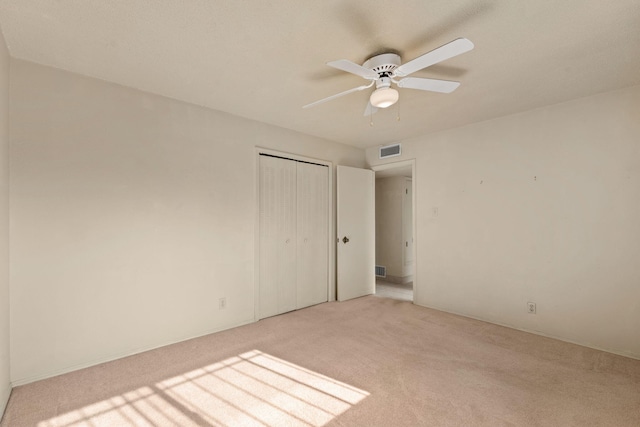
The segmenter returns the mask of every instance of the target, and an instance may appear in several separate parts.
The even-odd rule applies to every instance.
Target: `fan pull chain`
[[[401,120],[400,115],[400,100],[398,100],[397,103],[397,121],[399,122]]]
[[[373,117],[373,107],[369,109],[370,113],[370,127],[373,127],[374,126]]]

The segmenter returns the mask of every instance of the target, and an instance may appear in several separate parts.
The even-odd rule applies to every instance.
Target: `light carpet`
[[[352,426],[592,426],[640,426],[640,361],[398,301],[370,296],[346,302],[327,303],[264,320],[249,325],[195,339],[15,388],[8,404],[1,426],[73,427],[80,426]]]

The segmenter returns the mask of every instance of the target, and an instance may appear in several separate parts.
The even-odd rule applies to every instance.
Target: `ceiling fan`
[[[370,80],[369,84],[363,85],[328,97],[303,106],[303,108],[309,108],[345,95],[370,88],[375,84],[376,88],[372,93],[364,114],[368,115],[376,112],[378,108],[386,108],[396,103],[399,98],[399,92],[391,86],[394,84],[401,88],[416,89],[444,93],[449,93],[455,90],[460,84],[459,82],[407,76],[415,72],[473,49],[475,44],[465,38],[459,38],[401,65],[400,55],[393,53],[386,53],[374,56],[360,65],[345,59],[334,61],[326,63],[331,67],[357,75],[365,79]]]

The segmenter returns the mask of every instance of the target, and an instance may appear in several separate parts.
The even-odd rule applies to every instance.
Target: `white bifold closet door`
[[[296,195],[296,163],[291,161],[272,157],[260,156],[260,236],[259,317],[264,318],[295,309],[297,304],[296,281],[296,260],[297,256],[296,239],[297,214]]]
[[[260,207],[259,318],[264,318],[327,301],[328,281],[328,179],[329,167],[262,155],[260,155]]]
[[[297,269],[297,309],[328,301],[328,256],[329,246],[328,219],[329,215],[328,208],[328,167],[319,165],[297,162],[297,240],[298,244]]]

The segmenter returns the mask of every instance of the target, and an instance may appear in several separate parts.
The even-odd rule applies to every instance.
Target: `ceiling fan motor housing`
[[[391,79],[392,78],[384,76],[386,77],[381,77],[377,80],[376,81],[376,88],[386,88],[391,86]]]
[[[391,84],[391,77],[394,70],[401,65],[401,59],[399,55],[392,53],[387,53],[385,54],[376,55],[364,62],[363,67],[370,69],[378,74],[380,77],[376,82],[376,88],[385,87],[389,87]]]

